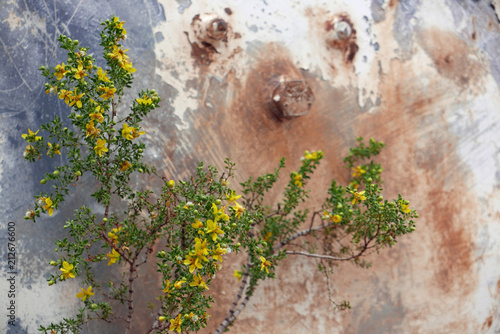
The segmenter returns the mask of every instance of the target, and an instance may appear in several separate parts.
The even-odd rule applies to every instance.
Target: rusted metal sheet
[[[0,210],[8,220],[20,220],[37,185],[26,183],[27,175],[40,173],[22,163],[19,134],[54,115],[66,113],[64,107],[43,97],[42,81],[34,75],[40,62],[55,64],[58,60],[53,38],[60,31],[96,48],[98,21],[114,12],[127,22],[128,44],[138,67],[137,86],[152,85],[165,100],[160,111],[148,118],[147,157],[169,176],[187,175],[199,160],[218,165],[228,156],[240,166],[234,183],[275,168],[281,155],[287,157],[290,172],[305,149],[323,149],[326,158],[310,186],[316,191],[311,200],[320,203],[332,177],[346,181],[349,175],[340,162],[357,136],[372,137],[388,144],[381,156],[386,180],[384,197],[405,194],[421,215],[415,232],[392,248],[370,256],[374,266],[367,270],[342,264],[333,275],[334,298],[351,300],[352,311],[334,312],[325,289],[325,283],[313,260],[297,258],[286,260],[278,270],[278,279],[263,284],[231,330],[236,333],[499,333],[500,251],[499,143],[500,139],[500,33],[497,2],[481,1],[436,2],[431,0],[313,1],[258,2],[242,1],[177,1],[86,3],[63,2],[27,4],[10,3],[0,10],[4,73],[0,88],[2,137]],[[79,285],[65,285],[62,290],[50,289],[40,277],[46,275],[46,263],[53,257],[51,243],[58,235],[60,222],[71,215],[71,209],[55,213],[55,219],[42,221],[40,225],[20,227],[26,241],[20,241],[21,283],[19,318],[30,333],[40,324],[66,316],[69,309],[78,307],[75,299],[68,298]],[[225,267],[210,290],[217,295],[210,331],[223,319],[237,287],[231,272],[239,267],[238,258],[224,262]],[[143,288],[143,305],[154,299],[153,280]],[[97,325],[91,332],[113,332],[111,328]],[[87,184],[78,189],[79,195],[87,193]],[[37,103],[21,103],[28,96]],[[67,205],[76,205],[75,197]]]

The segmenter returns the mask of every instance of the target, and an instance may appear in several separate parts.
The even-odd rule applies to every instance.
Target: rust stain
[[[438,72],[444,77],[449,79],[462,88],[466,88],[472,85],[478,85],[486,73],[475,49],[469,45],[453,32],[440,30],[436,28],[421,31],[418,35],[418,40],[423,49],[427,53],[434,63]]]
[[[212,46],[209,44],[203,42],[201,47],[195,42],[191,42],[187,32],[185,32],[186,36],[191,47],[191,57],[195,60],[195,64],[202,66],[207,66],[211,64],[214,59],[214,56],[218,51]]]
[[[346,39],[327,39],[327,44],[332,48],[340,50],[344,56],[345,63],[352,63],[357,52],[359,48],[357,44],[356,30],[352,22],[347,14],[343,13],[330,18],[330,19],[325,22],[325,31],[330,32],[334,29],[334,25],[332,22],[335,20],[339,20],[345,22],[351,26],[352,30],[350,36]]]
[[[389,5],[388,3],[389,8],[394,9],[396,8],[399,3],[399,0],[390,0]]]
[[[491,314],[484,322],[482,328],[482,330],[486,330],[490,328],[491,328],[491,327],[493,323],[493,317]]]

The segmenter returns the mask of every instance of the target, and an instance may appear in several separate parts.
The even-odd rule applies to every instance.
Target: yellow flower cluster
[[[139,132],[136,128],[128,126],[126,122],[125,124],[124,122],[122,132],[122,136],[128,140],[132,140],[139,137],[141,135],[145,134],[145,131],[143,131]]]
[[[62,89],[59,94],[58,97],[63,100],[64,100],[64,102],[70,106],[77,105],[75,106],[81,109],[83,105],[81,99],[85,94],[85,93],[78,94],[77,92],[77,88],[75,86],[75,91],[66,90]]]
[[[324,210],[322,219],[325,220],[330,220],[334,222],[334,223],[338,223],[342,221],[342,217],[341,216],[336,214],[337,215],[332,215],[327,211],[325,211]]]
[[[323,153],[321,150],[317,151],[309,152],[307,149],[304,154],[305,159],[312,161],[317,161],[323,157]]]

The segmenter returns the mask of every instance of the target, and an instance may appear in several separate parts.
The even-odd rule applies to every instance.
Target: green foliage
[[[142,119],[159,106],[161,100],[154,90],[143,89],[128,111],[119,109],[122,95],[132,83],[135,70],[120,41],[125,39],[126,31],[117,17],[105,21],[101,38],[106,69],[95,66],[95,60],[78,41],[62,36],[58,39],[62,48],[68,51],[67,62],[52,68],[41,67],[42,74],[47,78],[46,92],[57,94],[73,111],[68,116],[72,128],[63,127],[63,121],[57,117],[41,127],[47,135],[43,138],[30,130],[23,137],[28,143],[25,153],[26,160],[36,162],[45,152],[50,158],[59,153],[65,156],[67,163],[46,174],[40,182],[53,189],[35,196],[34,209],[27,212],[25,218],[34,222],[43,213],[51,214],[61,206],[71,187],[78,185],[83,174],[92,175],[98,189],[90,195],[105,211],[101,215],[84,206],[75,210],[74,218],[64,223],[69,237],[55,241],[60,258],[50,262],[53,272],[47,280],[50,285],[56,285],[80,275],[83,286],[76,296],[82,300],[82,307],[75,319],[64,319],[59,323],[38,328],[43,333],[79,333],[82,325],[94,319],[107,321],[125,320],[126,332],[130,332],[135,318],[153,310],[158,315],[151,319],[150,332],[183,331],[197,331],[206,326],[210,317],[208,310],[214,301],[209,292],[209,287],[230,252],[245,253],[247,261],[235,275],[242,283],[238,296],[220,331],[232,323],[262,280],[275,277],[275,267],[288,255],[303,255],[318,258],[320,271],[328,275],[331,264],[340,261],[350,261],[364,267],[369,266],[360,257],[368,251],[394,245],[398,238],[415,230],[413,219],[419,216],[401,196],[391,202],[381,197],[381,166],[373,161],[364,162],[380,153],[384,144],[371,139],[366,147],[361,138],[345,160],[346,166],[354,171],[350,184],[345,188],[333,180],[326,199],[318,212],[305,207],[310,194],[306,186],[323,157],[322,151],[306,152],[298,169],[290,174],[280,202],[270,206],[265,195],[276,185],[286,161],[281,159],[275,171],[241,183],[241,197],[228,185],[236,167],[233,162],[226,160],[223,174],[214,167],[200,163],[194,175],[186,180],[168,180],[142,161],[145,145],[138,138],[146,132],[141,129]],[[147,310],[134,310],[135,285],[143,278],[140,274],[143,264],[155,261],[160,281],[157,303],[150,303]],[[150,175],[157,178],[159,186],[144,190],[131,189],[131,177],[134,173]],[[97,279],[96,271],[102,261],[126,270],[120,279]],[[335,306],[340,309],[351,308],[347,301]],[[308,251],[286,250],[285,246]]]

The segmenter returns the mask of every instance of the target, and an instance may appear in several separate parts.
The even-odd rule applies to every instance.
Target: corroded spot
[[[304,80],[282,80],[272,93],[272,100],[281,117],[294,117],[306,115],[309,111],[314,101],[314,96],[311,89]]]

